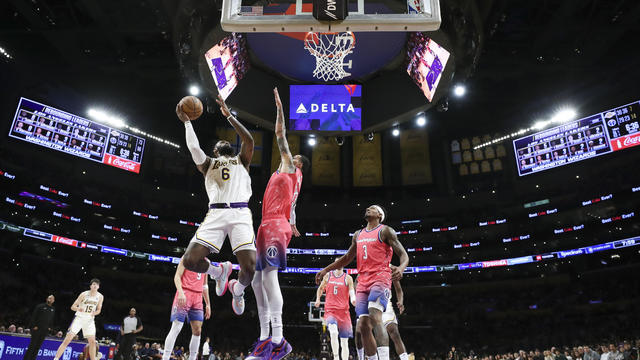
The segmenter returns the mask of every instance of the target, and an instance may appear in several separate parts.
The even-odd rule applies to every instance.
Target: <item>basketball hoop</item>
[[[351,32],[347,32],[339,33],[335,32],[325,33],[317,33],[309,32],[305,37],[304,43],[305,48],[316,58],[316,66],[312,76],[325,81],[338,81],[352,74],[345,71],[344,67],[347,66],[350,70],[352,66],[351,60],[344,64],[344,58],[352,52],[356,42],[355,35]]]

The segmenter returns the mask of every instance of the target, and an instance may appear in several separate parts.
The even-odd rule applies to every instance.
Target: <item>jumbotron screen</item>
[[[139,173],[145,144],[145,139],[83,118],[78,116],[25,98],[21,98],[9,133],[11,137],[76,156],[123,169],[135,173]]]
[[[290,85],[290,129],[296,131],[362,131],[362,85]]]
[[[637,101],[629,104],[580,119],[515,140],[513,142],[519,175],[522,176],[590,158],[635,146],[640,145],[640,102]]]

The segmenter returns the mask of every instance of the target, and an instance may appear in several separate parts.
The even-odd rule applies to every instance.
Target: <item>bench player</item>
[[[233,267],[229,261],[213,266],[207,258],[211,252],[218,253],[223,245],[226,236],[229,235],[232,250],[239,262],[240,270],[236,283],[232,290],[232,307],[235,314],[241,315],[245,309],[244,290],[252,281],[255,270],[256,252],[251,214],[248,203],[252,194],[249,168],[254,150],[254,141],[250,133],[230,112],[222,97],[218,96],[217,102],[222,112],[242,140],[240,152],[236,155],[230,143],[223,140],[217,142],[213,151],[213,158],[207,156],[200,146],[189,117],[183,111],[179,104],[176,108],[176,113],[179,119],[184,122],[187,146],[198,169],[204,176],[206,190],[209,198],[209,211],[191,241],[183,257],[183,265],[188,270],[199,273],[208,273],[216,282],[216,294],[221,297],[228,289],[228,279]]]
[[[174,298],[170,320],[172,324],[171,328],[165,340],[164,347],[163,360],[169,360],[176,340],[183,326],[185,319],[189,321],[192,331],[192,335],[189,348],[189,360],[194,360],[197,358],[203,320],[211,318],[211,311],[207,275],[186,270],[181,259],[177,267],[174,277],[174,283],[176,287],[176,294]],[[205,303],[204,313],[202,302],[203,298]]]
[[[96,360],[96,343],[95,339],[96,331],[94,317],[100,314],[104,298],[102,294],[98,292],[100,285],[100,280],[93,278],[90,283],[90,290],[82,292],[71,306],[71,310],[76,312],[73,320],[63,341],[60,345],[53,360],[60,360],[68,345],[78,333],[82,330],[83,336],[88,340],[89,346],[89,355],[91,360]]]
[[[320,299],[322,292],[326,292],[324,310],[324,319],[329,331],[331,340],[331,344],[334,360],[340,360],[340,354],[343,360],[349,360],[349,354],[348,339],[353,337],[353,332],[351,319],[349,309],[349,299],[355,307],[355,292],[353,278],[345,272],[343,268],[339,268],[326,274],[316,293],[315,308],[320,307]]]
[[[327,272],[345,266],[357,257],[358,278],[356,292],[356,313],[360,322],[362,340],[367,360],[389,360],[389,340],[388,335],[382,323],[382,314],[387,307],[392,281],[401,279],[402,275],[408,264],[408,256],[404,248],[397,238],[395,230],[388,226],[382,224],[385,218],[385,211],[378,204],[367,207],[365,214],[367,226],[354,234],[351,245],[347,253],[331,264],[316,274],[316,283],[320,283]],[[394,250],[399,257],[401,265],[391,268],[390,263]]]

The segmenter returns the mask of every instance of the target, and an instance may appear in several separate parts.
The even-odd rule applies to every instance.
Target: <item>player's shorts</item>
[[[383,312],[386,310],[389,301],[390,295],[391,279],[389,274],[385,273],[380,273],[378,274],[360,274],[358,277],[356,292],[356,304],[355,308],[357,317],[369,315],[369,308],[376,308]]]
[[[291,225],[285,217],[277,217],[279,218],[263,219],[258,231],[256,243],[257,248],[256,265],[256,270],[259,271],[263,270],[270,266],[276,267],[281,270],[285,270],[287,265],[286,258],[286,250],[292,236],[292,232]]]
[[[184,289],[184,291],[186,298],[186,302],[184,307],[178,307],[178,293],[176,292],[174,299],[170,318],[170,322],[177,320],[184,323],[187,319],[190,321],[204,321],[203,302],[202,292],[197,292]]]
[[[95,322],[93,316],[80,316],[76,315],[67,331],[77,335],[82,329],[82,335],[86,338],[90,336],[95,336],[96,332]]]
[[[326,310],[324,315],[324,319],[327,325],[332,324],[336,324],[338,328],[339,336],[341,338],[353,338],[353,331],[351,319],[350,315],[349,310]]]
[[[229,237],[231,246],[234,254],[238,251],[243,250],[256,250],[252,219],[252,215],[249,208],[225,208],[221,209],[210,209],[193,237],[191,241],[209,248],[211,252],[218,253],[222,247],[227,234]]]
[[[394,324],[398,325],[398,322],[392,303],[388,303],[388,304],[385,311],[382,315],[382,323],[385,327],[393,323]]]

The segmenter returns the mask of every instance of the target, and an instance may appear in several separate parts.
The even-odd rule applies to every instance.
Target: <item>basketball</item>
[[[195,120],[201,116],[203,112],[203,105],[201,101],[197,97],[193,96],[186,96],[180,100],[179,104],[182,110],[186,113],[190,120]]]

